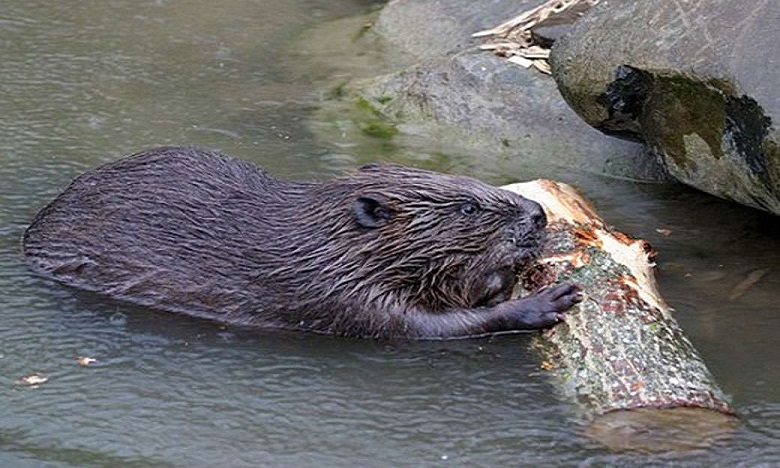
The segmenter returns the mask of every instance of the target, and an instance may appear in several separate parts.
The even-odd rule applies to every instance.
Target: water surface
[[[350,137],[320,138],[317,129],[335,123],[317,121],[318,111],[335,84],[356,75],[370,76],[383,66],[370,55],[328,53],[328,43],[305,43],[310,32],[337,20],[357,28],[333,39],[347,44],[364,21],[343,19],[368,13],[375,2],[357,0],[167,1],[56,2],[8,0],[0,12],[0,228],[0,466],[252,466],[547,465],[658,464],[751,466],[780,463],[780,368],[778,364],[780,224],[776,218],[677,186],[642,185],[600,177],[583,170],[525,163],[520,156],[487,163],[475,155],[430,143],[388,145]],[[547,175],[577,185],[615,227],[650,241],[658,252],[659,279],[664,296],[677,310],[677,318],[739,411],[743,423],[737,433],[713,447],[692,452],[649,455],[612,453],[585,437],[574,408],[557,394],[555,385],[541,371],[527,335],[444,342],[380,342],[336,339],[305,334],[248,331],[134,307],[81,293],[32,276],[19,257],[19,238],[35,212],[84,169],[159,144],[186,144],[213,147],[252,160],[282,177],[326,177],[369,160],[393,161],[473,175],[496,185]],[[16,385],[17,378],[36,373],[50,380],[35,388]],[[99,359],[87,368],[75,363],[79,355]]]

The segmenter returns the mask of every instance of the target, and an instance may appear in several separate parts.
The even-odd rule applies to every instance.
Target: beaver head
[[[336,295],[351,302],[362,303],[379,301],[382,306],[401,304],[431,311],[494,305],[508,299],[516,283],[516,276],[539,252],[546,220],[541,205],[511,192],[487,185],[469,177],[454,176],[391,165],[368,165],[344,177],[312,186],[307,198],[313,195],[316,202],[300,221],[309,227],[317,225],[318,237],[311,230],[304,236],[314,249],[296,249],[296,261],[281,266],[292,274],[313,273],[318,277],[306,285],[327,285],[326,290],[315,291],[318,298]]]

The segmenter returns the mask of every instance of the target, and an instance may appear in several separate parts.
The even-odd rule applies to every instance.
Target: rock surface
[[[376,25],[376,31],[392,44],[409,52],[421,59],[435,59],[462,51],[477,44],[471,37],[473,33],[494,26],[528,8],[534,6],[542,0],[493,0],[489,1],[447,0],[392,0],[383,9]]]
[[[479,154],[492,153],[491,146],[525,160],[576,168],[613,176],[644,180],[663,180],[664,175],[654,158],[643,145],[605,137],[583,123],[561,98],[552,79],[533,70],[527,70],[481,51],[466,51],[436,62],[425,62],[396,74],[374,79],[360,92],[374,108],[400,122],[414,122],[427,128],[428,135],[453,140]]]
[[[642,2],[630,0],[609,0],[593,8],[554,46],[551,61],[554,76],[565,99],[585,121],[605,133],[647,142],[677,179],[707,192],[780,215],[780,136],[777,125],[780,111],[780,50],[776,45],[780,40],[780,1],[760,1],[696,0],[665,2]]]
[[[475,2],[471,0],[394,0],[383,9],[375,29],[388,43],[417,58],[419,63],[402,71],[353,85],[360,95],[379,113],[401,124],[411,123],[424,127],[428,136],[455,139],[470,151],[480,154],[498,151],[512,151],[512,157],[551,162],[563,166],[585,168],[593,172],[626,178],[655,181],[669,180],[665,170],[643,145],[605,136],[582,122],[563,100],[552,79],[532,69],[525,69],[477,49],[480,42],[470,37],[472,33],[493,26],[523,10],[538,5],[539,1],[496,0]]]

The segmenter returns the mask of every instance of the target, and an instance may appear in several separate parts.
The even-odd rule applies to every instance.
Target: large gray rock
[[[527,70],[481,51],[467,51],[433,62],[425,62],[398,73],[370,80],[360,91],[362,97],[384,114],[403,124],[414,123],[415,132],[456,142],[463,149],[482,156],[483,161],[503,155],[520,159],[534,167],[574,168],[611,176],[649,181],[666,180],[666,174],[644,145],[604,136],[581,121],[560,96],[553,80],[532,70]]]
[[[422,59],[435,59],[462,51],[476,44],[471,36],[474,32],[491,28],[526,9],[536,6],[542,0],[391,0],[383,9],[374,29],[389,42]]]
[[[585,121],[606,133],[646,141],[663,160],[672,174],[680,180],[707,192],[780,215],[780,156],[777,120],[780,116],[780,22],[780,1],[695,0],[664,2],[609,0],[600,3],[579,20],[570,32],[555,44],[551,60],[555,78],[564,97]]]
[[[667,174],[643,145],[605,136],[583,123],[562,99],[553,80],[533,69],[527,70],[476,48],[479,42],[471,38],[472,33],[493,26],[541,2],[537,0],[497,0],[476,2],[472,0],[396,0],[390,2],[381,13],[376,29],[387,41],[419,59],[420,63],[403,71],[376,79],[358,86],[363,97],[378,111],[403,123],[411,122],[428,126],[427,135],[445,135],[482,154],[490,154],[493,148],[505,152],[514,149],[515,157],[580,168],[603,174],[643,180],[667,180]]]

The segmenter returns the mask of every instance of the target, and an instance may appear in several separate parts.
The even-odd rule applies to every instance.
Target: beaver
[[[34,271],[71,286],[150,307],[235,324],[310,331],[356,337],[446,338],[545,328],[563,319],[563,312],[581,299],[576,285],[562,285],[510,300],[519,272],[538,255],[547,219],[538,203],[472,179],[394,165],[370,164],[344,176],[326,181],[290,181],[273,177],[252,163],[209,150],[185,147],[160,147],[109,163],[79,176],[33,219],[23,238],[23,253]]]

